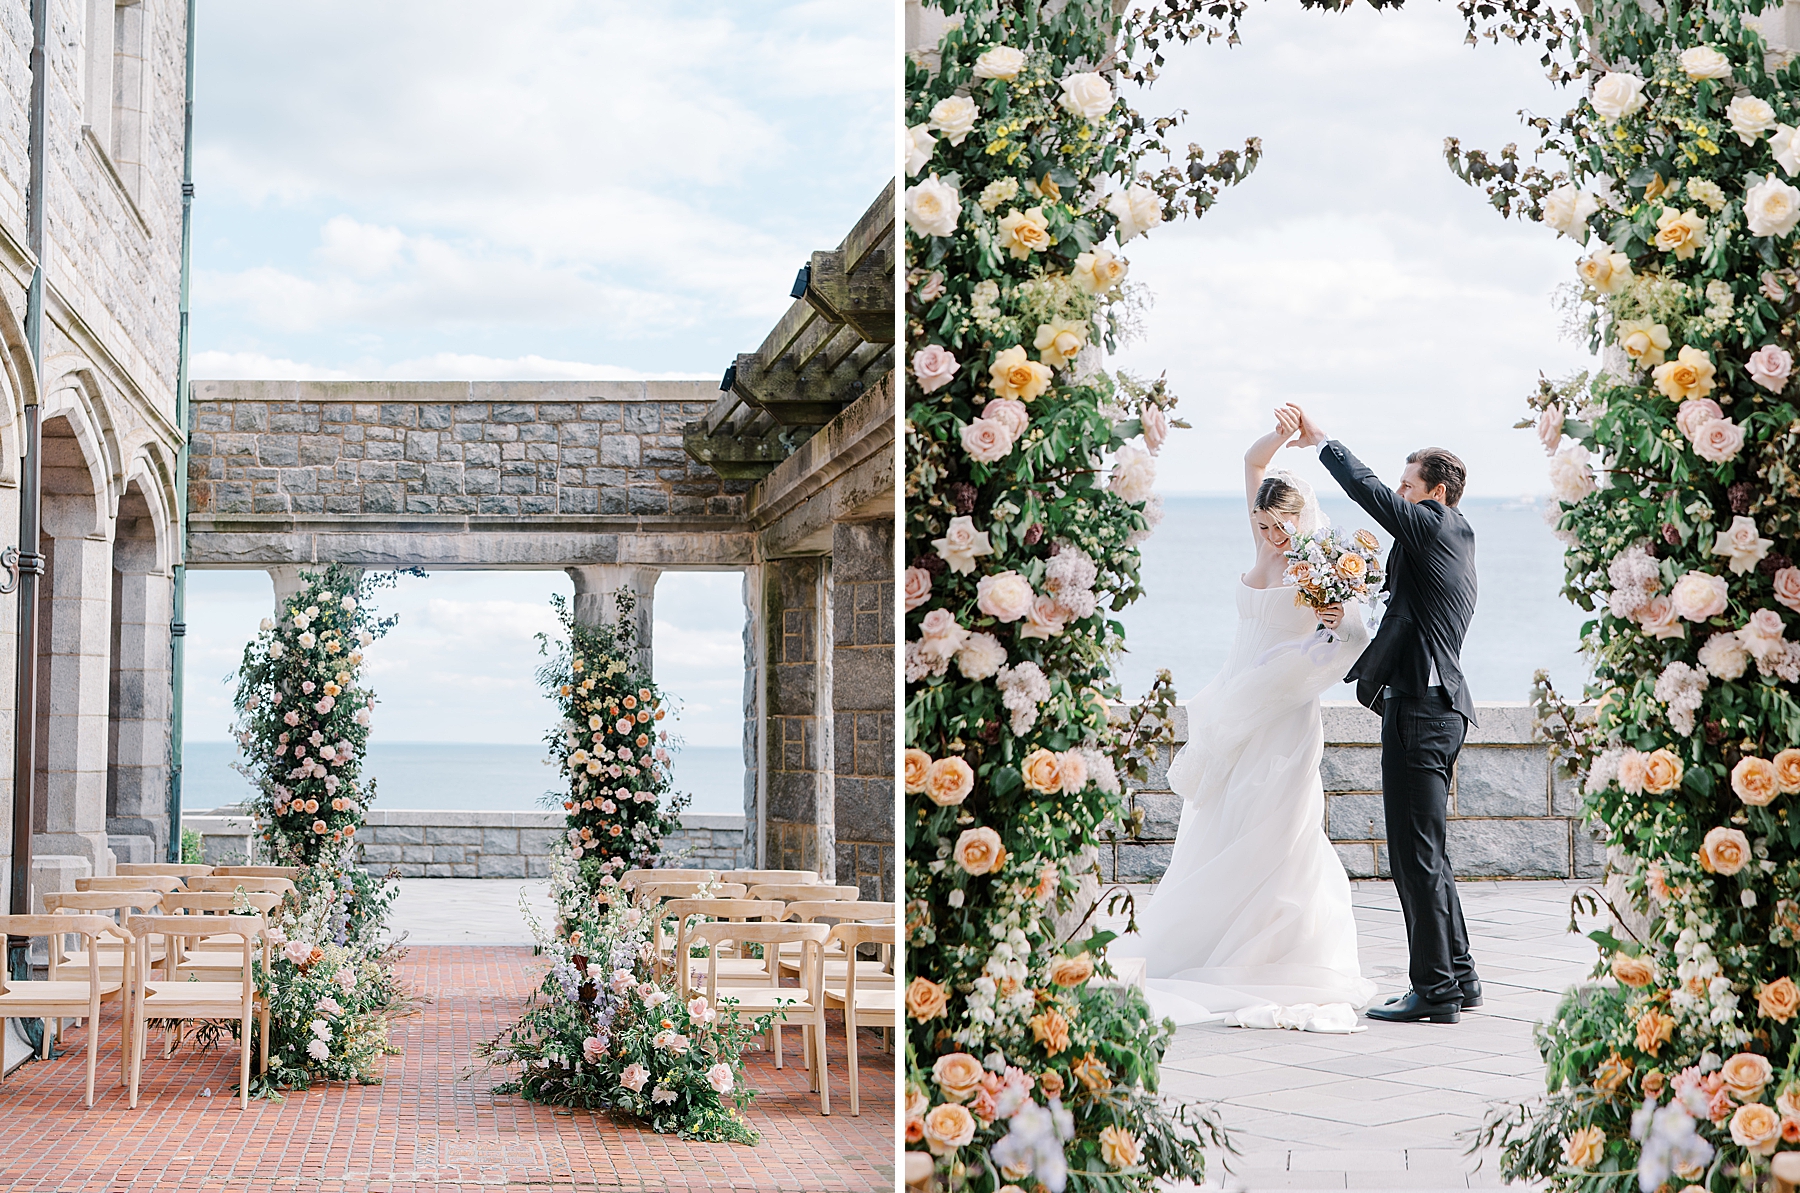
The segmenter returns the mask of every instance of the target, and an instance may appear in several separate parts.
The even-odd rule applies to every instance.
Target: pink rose
[[[1562,430],[1564,418],[1560,404],[1554,404],[1542,412],[1537,423],[1537,434],[1548,456],[1554,456],[1563,436]]]
[[[1169,425],[1166,413],[1158,406],[1147,404],[1142,409],[1140,418],[1145,444],[1153,455],[1158,453],[1167,437]]]
[[[988,401],[981,411],[981,418],[1003,424],[1010,430],[1015,440],[1023,433],[1029,423],[1029,409],[1024,403],[1014,399],[997,398]]]
[[[1753,613],[1746,624],[1737,631],[1738,638],[1754,657],[1763,658],[1781,646],[1785,628],[1780,615],[1771,609],[1764,608]]]
[[[930,598],[932,583],[931,574],[925,568],[910,567],[906,569],[904,586],[906,611],[913,611]]]
[[[1003,458],[1010,452],[1013,445],[1014,436],[1005,424],[988,418],[976,418],[962,428],[960,435],[963,448],[970,457],[978,462],[991,464]]]
[[[1651,598],[1642,605],[1634,616],[1645,634],[1658,640],[1686,636],[1686,628],[1677,615],[1672,599],[1666,595],[1658,595]]]
[[[915,353],[912,360],[914,374],[923,392],[929,394],[949,384],[961,367],[953,353],[940,345],[929,345]]]
[[[1723,419],[1723,411],[1717,402],[1709,398],[1693,398],[1681,403],[1676,416],[1676,424],[1681,433],[1692,442],[1695,438],[1699,425],[1705,421]]]
[[[943,656],[947,658],[959,648],[967,633],[966,629],[957,623],[954,616],[947,609],[933,609],[922,619],[920,627],[921,640],[931,644]]]
[[[945,281],[944,274],[940,271],[933,271],[920,288],[918,294],[923,301],[932,302],[943,295],[945,291]]]
[[[1746,363],[1746,368],[1754,382],[1775,393],[1780,393],[1785,386],[1793,367],[1793,360],[1790,354],[1780,347],[1771,344],[1763,347],[1753,354]]]
[[[1697,427],[1693,442],[1695,452],[1703,458],[1714,463],[1728,462],[1737,456],[1744,442],[1744,429],[1735,422],[1724,419],[1711,419],[1703,422]]]
[[[1777,602],[1796,612],[1800,612],[1800,568],[1789,566],[1778,570],[1774,577],[1774,596]]]
[[[605,1048],[597,1037],[590,1036],[583,1040],[583,1051],[584,1059],[590,1064],[598,1064],[605,1053]]]
[[[1047,639],[1063,632],[1066,613],[1053,595],[1039,595],[1034,600],[1026,618],[1026,623],[1018,630],[1021,638]]]
[[[1029,582],[1016,572],[1011,570],[982,577],[978,583],[978,609],[1002,622],[1011,622],[1027,616],[1037,598]]]
[[[1724,578],[1703,572],[1693,571],[1685,574],[1677,580],[1670,595],[1676,614],[1689,621],[1704,621],[1725,611],[1727,599],[1727,586]]]

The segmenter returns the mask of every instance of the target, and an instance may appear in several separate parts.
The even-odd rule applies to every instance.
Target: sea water
[[[546,749],[538,744],[497,744],[385,742],[375,738],[370,744],[363,771],[377,783],[373,807],[391,809],[534,811],[555,806],[542,798],[554,789],[559,792],[558,773],[545,763]],[[686,810],[699,814],[743,814],[743,756],[740,748],[685,746],[673,754],[674,789],[694,795]],[[239,803],[251,793],[250,783],[231,766],[241,760],[234,742],[188,741],[183,749],[183,807],[198,810]]]
[[[1162,667],[1171,670],[1180,697],[1191,698],[1211,679],[1227,658],[1236,622],[1236,588],[1255,551],[1243,497],[1235,496],[1167,496],[1163,522],[1143,547],[1142,582],[1147,594],[1116,617],[1125,626],[1127,651],[1116,671],[1128,700],[1142,694]],[[1588,615],[1562,598],[1563,549],[1543,520],[1542,499],[1469,498],[1460,507],[1474,529],[1479,595],[1460,661],[1476,701],[1522,701],[1527,699],[1533,671],[1546,667],[1560,691],[1577,695],[1590,673],[1576,649],[1580,625]],[[1320,505],[1335,526],[1370,529],[1381,539],[1384,556],[1392,538],[1348,499],[1320,490]],[[1350,685],[1340,685],[1324,694],[1326,700],[1355,699]]]

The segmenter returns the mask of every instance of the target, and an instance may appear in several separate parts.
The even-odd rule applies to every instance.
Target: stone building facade
[[[186,6],[173,0],[49,0],[44,72],[43,354],[34,369],[25,334],[28,289],[38,261],[29,225],[32,8],[25,0],[0,1],[0,234],[0,545],[17,544],[24,405],[35,398],[42,418],[42,552],[49,568],[40,585],[36,803],[33,880],[38,890],[67,888],[75,875],[110,872],[115,858],[159,858],[167,836],[172,568],[181,561],[175,481],[181,432],[176,418]],[[0,596],[0,718],[11,728],[15,706],[17,596]],[[0,837],[9,858],[14,744],[10,731],[0,737]]]

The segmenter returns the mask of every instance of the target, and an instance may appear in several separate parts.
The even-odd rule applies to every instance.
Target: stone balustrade
[[[1465,878],[1594,878],[1604,871],[1605,851],[1582,821],[1575,782],[1553,774],[1544,744],[1532,739],[1530,707],[1522,703],[1478,703],[1478,726],[1472,728],[1458,761],[1450,796],[1447,848],[1456,875]],[[1325,792],[1324,826],[1351,878],[1389,877],[1381,784],[1380,719],[1354,702],[1330,702],[1322,706],[1326,745],[1321,771]],[[1146,781],[1130,793],[1131,807],[1143,815],[1136,835],[1102,845],[1102,863],[1113,881],[1144,882],[1157,880],[1169,864],[1181,812],[1181,798],[1168,789],[1166,774],[1172,752],[1163,750]],[[1185,709],[1177,711],[1177,748],[1187,740]]]

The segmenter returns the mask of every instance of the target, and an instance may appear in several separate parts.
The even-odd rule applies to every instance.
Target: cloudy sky
[[[463,0],[303,3],[204,5],[197,25],[193,368],[195,378],[558,378],[717,377],[734,354],[754,348],[788,303],[793,274],[813,250],[834,247],[892,174],[896,24],[890,0],[647,4],[554,0],[496,8]],[[550,626],[548,594],[573,588],[562,573],[445,574],[385,594],[381,606],[403,620],[370,659],[387,740],[536,741],[549,711],[530,695],[536,631]],[[737,745],[740,733],[742,608],[738,575],[665,575],[657,592],[657,679],[687,706],[682,729],[691,745]],[[195,573],[190,575],[188,733],[200,741],[226,737],[229,690],[219,683],[273,598],[262,573]]]
[[[1148,115],[1185,107],[1191,116],[1176,145],[1194,141],[1214,152],[1262,136],[1264,163],[1201,220],[1161,228],[1127,246],[1133,276],[1154,294],[1145,337],[1116,362],[1152,377],[1166,368],[1185,417],[1202,430],[1176,433],[1161,457],[1165,492],[1236,489],[1244,445],[1274,425],[1267,411],[1281,401],[1299,401],[1381,474],[1397,479],[1406,452],[1429,443],[1450,447],[1469,463],[1471,496],[1547,492],[1542,453],[1527,432],[1510,430],[1540,370],[1554,378],[1588,366],[1585,347],[1562,337],[1553,291],[1572,278],[1577,247],[1538,225],[1500,219],[1481,192],[1451,175],[1441,151],[1445,135],[1494,152],[1511,140],[1530,145],[1517,111],[1559,116],[1573,101],[1546,82],[1533,48],[1464,44],[1461,18],[1452,5],[1417,2],[1400,11],[1309,12],[1286,0],[1249,8],[1238,48],[1198,45],[1175,50],[1162,80],[1135,101]],[[1281,462],[1325,480],[1314,459],[1296,452]]]

